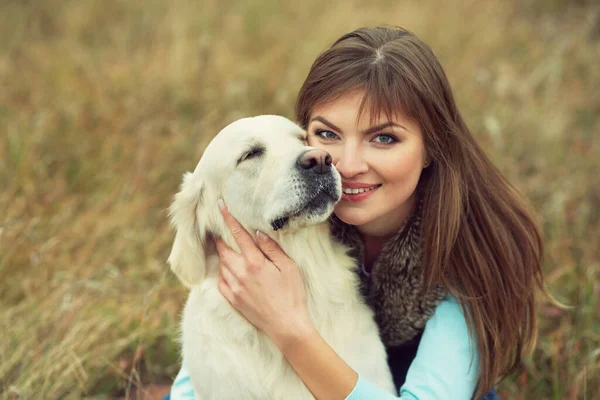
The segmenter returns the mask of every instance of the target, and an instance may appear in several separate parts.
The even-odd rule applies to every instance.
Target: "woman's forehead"
[[[408,123],[411,119],[399,106],[392,109],[381,104],[377,105],[368,97],[364,91],[355,91],[350,93],[338,96],[332,99],[315,104],[311,110],[309,123],[319,117],[345,124],[353,124],[357,126],[374,126],[386,123]]]

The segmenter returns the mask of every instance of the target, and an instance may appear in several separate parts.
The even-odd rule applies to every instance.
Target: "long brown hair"
[[[445,72],[431,49],[415,35],[402,28],[376,27],[359,29],[341,37],[314,62],[298,96],[296,107],[296,118],[305,129],[314,106],[356,90],[365,91],[361,111],[368,105],[373,119],[382,111],[390,118],[397,110],[419,123],[431,165],[422,172],[418,188],[423,199],[423,257],[426,285],[443,284],[459,302],[466,316],[471,337],[475,337],[480,362],[479,381],[476,397],[482,396],[501,379],[519,368],[522,357],[533,350],[537,336],[535,301],[536,286],[545,293],[541,269],[543,249],[540,232],[529,204],[495,167],[474,139],[458,110]]]

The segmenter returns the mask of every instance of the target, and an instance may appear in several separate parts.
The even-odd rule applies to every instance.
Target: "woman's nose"
[[[338,171],[344,178],[349,179],[357,175],[368,172],[368,166],[363,157],[361,152],[357,149],[351,148],[345,148],[341,154],[339,154],[336,158],[334,154],[333,161],[335,166]]]

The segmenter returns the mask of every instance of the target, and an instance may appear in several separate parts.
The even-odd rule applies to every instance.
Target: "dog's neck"
[[[334,238],[327,223],[323,223],[306,227],[292,233],[276,232],[272,236],[282,249],[297,265],[301,273],[306,291],[308,311],[314,321],[330,321],[332,316],[323,314],[327,310],[353,309],[357,306],[351,300],[359,301],[359,297],[352,295],[357,293],[358,279],[356,272],[356,261],[347,255],[348,249]],[[323,308],[323,302],[328,302],[331,306]]]
[[[293,260],[300,270],[306,290],[308,307],[316,306],[318,302],[327,299],[334,302],[338,299],[349,299],[348,295],[342,295],[339,291],[355,291],[358,280],[356,272],[356,261],[347,254],[348,249],[336,240],[330,232],[329,226],[327,222],[300,228],[291,232],[283,230],[269,232],[269,236],[276,242],[287,256]],[[223,240],[238,252],[240,250],[229,233]],[[318,313],[318,309],[313,311]]]

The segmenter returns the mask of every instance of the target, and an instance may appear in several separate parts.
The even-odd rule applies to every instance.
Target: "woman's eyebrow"
[[[405,126],[398,124],[394,122],[385,122],[387,123],[380,124],[367,129],[363,131],[363,134],[366,135],[373,133],[374,133],[388,127],[397,127],[402,129],[406,131],[408,131],[408,130]]]
[[[366,135],[379,131],[388,127],[395,127],[400,128],[406,131],[410,131],[404,126],[393,122],[388,122],[371,127],[363,131],[363,134]],[[310,122],[314,121],[318,121],[339,132],[342,132],[342,130],[332,123],[321,116],[313,117]]]
[[[335,125],[324,118],[320,116],[318,116],[313,118],[312,118],[310,122],[314,121],[318,121],[339,132],[342,132],[342,130]]]

